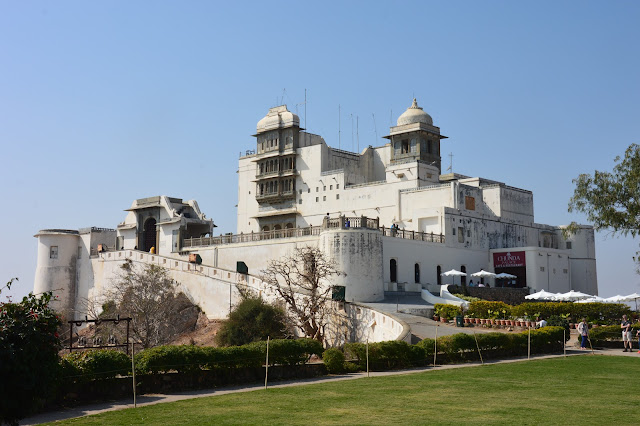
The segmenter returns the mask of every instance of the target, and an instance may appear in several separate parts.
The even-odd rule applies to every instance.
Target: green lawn
[[[522,425],[553,424],[637,424],[637,408],[640,401],[640,360],[624,357],[586,355],[498,365],[490,365],[406,375],[379,377],[208,397],[112,412],[62,422],[70,424],[227,424],[231,423],[268,424],[488,424]]]

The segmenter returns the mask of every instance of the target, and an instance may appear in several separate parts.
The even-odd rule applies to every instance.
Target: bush
[[[216,336],[216,342],[222,346],[238,346],[257,341],[266,340],[268,336],[274,339],[281,339],[287,337],[287,325],[285,312],[280,308],[271,305],[265,302],[260,298],[246,298],[239,303],[231,312],[228,319],[223,323],[222,327]]]
[[[98,349],[94,350],[90,350],[74,352],[67,355],[62,358],[61,363],[62,369],[66,377],[72,380],[85,379],[102,379],[115,377],[117,374],[125,375],[129,373],[131,369],[131,359],[124,353],[119,351],[106,349]]]
[[[382,371],[390,369],[403,368],[407,368],[422,362],[420,358],[424,358],[423,352],[419,349],[412,349],[412,346],[403,341],[384,341],[386,342],[369,343],[369,369],[375,371]],[[349,343],[345,345],[345,355],[347,359],[352,360],[357,364],[360,369],[366,370],[366,345],[362,343]]]
[[[211,347],[200,347],[191,345],[171,346],[161,346],[145,350],[136,355],[136,372],[143,373],[151,373],[168,372],[174,370],[179,372],[190,373],[196,372],[202,369],[229,368],[259,367],[263,365],[266,359],[266,342],[255,342],[247,345],[217,348]],[[277,339],[269,341],[269,364],[293,365],[305,363],[311,355],[322,356],[323,347],[318,341],[310,339]]]
[[[340,349],[334,348],[330,348],[325,351],[322,356],[324,365],[326,366],[327,370],[330,374],[342,374],[345,370],[345,358],[344,354]]]
[[[447,304],[434,304],[434,314],[444,318],[450,319],[454,318],[458,315],[462,315],[462,311],[459,306]]]
[[[453,294],[453,295],[459,298],[469,302],[474,302],[481,301],[484,299],[478,298],[480,297],[468,296],[463,294],[457,293]]]
[[[541,315],[547,318],[554,316],[569,316],[574,322],[578,322],[583,317],[587,318],[589,322],[600,321],[607,323],[614,323],[620,320],[623,314],[630,315],[631,311],[627,305],[623,304],[591,303],[549,302],[528,302],[512,307],[512,315],[515,317],[523,317],[526,315]]]
[[[0,423],[15,423],[19,419],[26,416],[44,404],[47,398],[55,393],[61,370],[59,364],[58,353],[60,342],[57,330],[61,323],[59,317],[48,307],[53,295],[49,292],[36,297],[31,292],[18,303],[0,303],[0,396]],[[13,279],[4,287],[9,288]]]
[[[498,312],[497,317],[502,318],[510,318],[512,314],[512,306],[507,304],[503,302],[495,301],[480,301],[476,302],[471,302],[469,308],[467,312],[470,317],[477,318],[490,318],[492,313]],[[494,317],[497,315],[493,315]]]

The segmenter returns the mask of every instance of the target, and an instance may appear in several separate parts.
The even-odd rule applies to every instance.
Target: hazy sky
[[[416,97],[448,138],[442,144],[444,169],[452,152],[454,172],[493,179],[534,192],[536,222],[557,225],[585,219],[566,210],[573,188],[571,180],[581,173],[610,169],[629,144],[640,141],[640,1],[564,1],[316,2],[110,1],[0,1],[0,156],[1,207],[0,284],[17,275],[21,281],[11,293],[22,296],[32,289],[37,249],[34,233],[44,228],[116,227],[134,199],[161,194],[198,201],[202,210],[217,223],[219,233],[236,231],[238,153],[255,148],[255,125],[271,106],[284,103],[300,115],[303,127],[324,137],[329,145],[349,150],[384,144],[389,127]],[[639,241],[597,235],[598,284],[601,297],[640,291],[632,258]],[[353,136],[357,116],[359,143]],[[304,91],[308,91],[304,122]]]

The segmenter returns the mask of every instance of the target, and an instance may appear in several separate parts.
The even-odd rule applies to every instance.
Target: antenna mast
[[[377,144],[378,140],[377,128],[376,124],[375,115],[376,114],[372,113],[374,124],[374,128],[376,144]]]
[[[306,107],[307,101],[307,90],[305,87],[305,96],[304,115],[304,119],[305,129],[308,128],[307,121],[307,105]]]
[[[354,138],[354,134],[353,119],[353,115],[352,113],[350,114],[351,120],[351,127],[352,133],[351,131],[352,150],[353,152]]]
[[[453,154],[451,153],[449,154],[450,160],[450,165],[448,169],[447,170],[451,172],[452,173],[453,173],[452,164]]]
[[[341,112],[341,107],[339,103],[339,150],[341,146],[341,116],[340,118]]]
[[[356,116],[356,127],[357,145],[357,152],[359,152],[359,116]]]

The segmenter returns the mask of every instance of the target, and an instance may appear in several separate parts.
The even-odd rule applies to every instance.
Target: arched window
[[[465,286],[466,284],[466,276],[461,276],[461,285]],[[466,267],[463,265],[461,265],[461,272],[466,273]]]
[[[442,269],[440,265],[438,265],[437,268],[437,284],[440,285],[442,284],[441,277]]]
[[[419,263],[415,263],[414,268],[414,282],[417,284],[421,283],[420,282],[420,267]]]
[[[393,282],[397,282],[397,263],[396,259],[390,259],[390,281]]]

